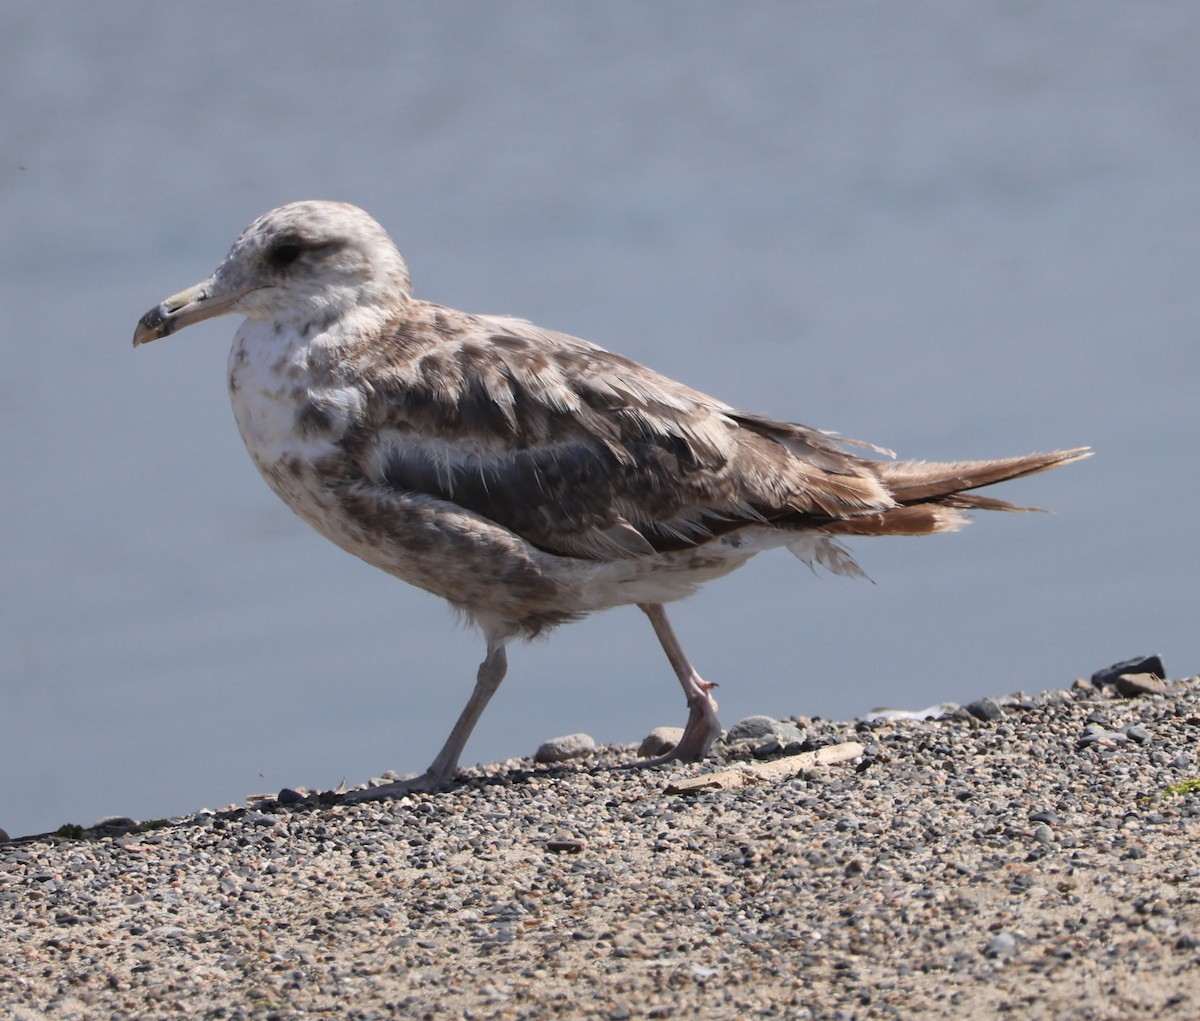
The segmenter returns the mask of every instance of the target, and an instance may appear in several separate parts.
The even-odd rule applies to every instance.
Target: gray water
[[[75,1],[0,14],[0,304],[3,543],[0,619],[0,824],[15,835],[113,814],[170,815],[289,785],[325,786],[426,766],[466,697],[483,644],[433,598],[371,570],[312,534],[269,493],[241,448],[224,395],[224,361],[236,321],[217,320],[135,353],[129,342],[138,316],[167,295],[206,276],[247,221],[295,198],[340,198],[367,207],[397,238],[421,296],[468,310],[512,313],[606,344],[738,405],[885,444],[912,458],[995,456],[1091,442],[1095,459],[1005,488],[1005,497],[1053,508],[1055,515],[985,516],[959,535],[854,544],[875,585],[813,575],[785,553],[763,558],[674,610],[675,625],[699,671],[719,682],[724,722],[755,712],[853,717],[864,710],[1059,686],[1121,657],[1159,650],[1175,675],[1196,672],[1200,209],[1200,10],[1194,3],[775,3],[98,5]],[[548,642],[512,649],[510,675],[466,751],[470,762],[530,753],[542,738],[577,730],[620,741],[684,718],[680,692],[641,614],[625,608],[558,631]]]

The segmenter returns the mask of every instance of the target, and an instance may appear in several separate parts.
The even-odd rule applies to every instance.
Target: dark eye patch
[[[295,235],[284,235],[274,242],[265,254],[266,262],[277,270],[283,270],[295,263],[303,253],[315,258],[321,258],[342,250],[346,245],[346,240],[340,239],[318,242]]]
[[[285,236],[273,243],[266,253],[266,260],[273,267],[277,269],[286,268],[296,261],[304,250],[304,246],[298,237],[292,236]]]

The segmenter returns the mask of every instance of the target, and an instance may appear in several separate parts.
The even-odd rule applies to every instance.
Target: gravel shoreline
[[[605,748],[571,764],[543,766],[526,759],[467,770],[452,791],[389,802],[342,806],[311,799],[191,816],[153,830],[34,839],[0,845],[0,1006],[13,1019],[572,1018],[875,1018],[1189,1019],[1200,1016],[1200,789],[1196,759],[1200,725],[1200,677],[1151,694],[1080,683],[1070,690],[998,698],[936,720],[841,723],[796,719],[808,748],[857,740],[865,751],[850,763],[816,767],[731,790],[667,791],[682,779],[726,769],[749,756],[749,744],[726,748],[700,766],[614,772],[633,747]]]

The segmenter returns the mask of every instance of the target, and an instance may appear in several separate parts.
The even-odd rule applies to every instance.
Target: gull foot
[[[722,728],[716,713],[718,705],[709,692],[718,685],[697,678],[697,692],[690,702],[688,720],[681,738],[674,748],[662,755],[629,763],[626,768],[638,768],[661,765],[672,762],[695,762],[704,759],[712,745],[721,736]]]
[[[722,733],[722,727],[714,720],[714,725],[711,729],[707,728],[692,736],[685,732],[684,736],[674,748],[664,754],[650,758],[637,760],[622,767],[629,769],[657,766],[673,762],[691,763],[703,760],[711,746]]]
[[[418,776],[363,789],[349,791],[341,796],[341,803],[357,803],[386,800],[402,797],[410,793],[440,791],[452,785],[449,779],[434,776],[427,772]]]

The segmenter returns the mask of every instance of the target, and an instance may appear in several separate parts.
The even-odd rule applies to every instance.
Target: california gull
[[[242,314],[227,367],[234,416],[249,454],[271,488],[294,512],[338,546],[388,573],[446,599],[482,629],[487,649],[471,696],[439,754],[422,776],[358,792],[358,797],[384,797],[447,785],[481,713],[506,673],[506,643],[607,608],[634,603],[646,614],[684,691],[690,714],[680,742],[663,760],[700,760],[721,731],[710,684],[694,670],[672,629],[663,608],[768,549],[784,546],[803,560],[849,576],[862,573],[838,538],[847,535],[920,535],[957,529],[970,509],[1021,509],[968,491],[1087,457],[1086,447],[993,460],[940,463],[877,460],[858,451],[890,452],[812,428],[742,411],[593,344],[510,317],[464,313],[413,298],[406,264],[386,231],[363,210],[345,203],[307,200],[275,208],[247,226],[212,276],[146,312],[133,335],[135,347],[219,314]]]

